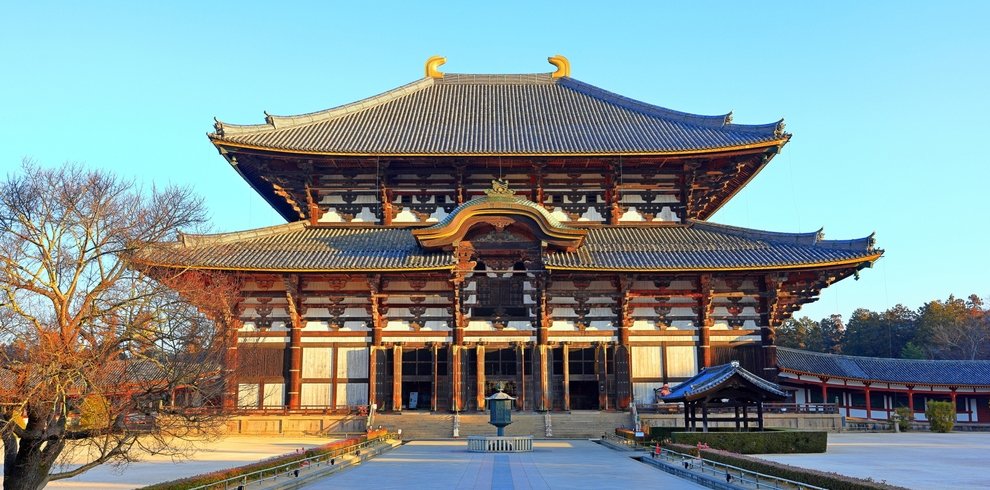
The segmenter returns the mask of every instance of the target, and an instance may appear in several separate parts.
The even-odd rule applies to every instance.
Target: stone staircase
[[[577,439],[600,438],[602,434],[613,434],[616,427],[631,427],[631,414],[624,412],[575,411],[570,413],[562,412],[551,412],[552,439]],[[449,439],[453,437],[454,415],[445,413],[438,414],[415,412],[406,412],[401,414],[376,414],[373,426],[381,425],[392,431],[402,429],[403,440],[432,439]],[[533,412],[512,412],[512,424],[505,428],[506,435],[531,435],[538,439],[547,439],[544,414]],[[495,434],[495,428],[488,423],[489,417],[487,413],[474,412],[459,414],[459,438],[465,438],[470,435]]]

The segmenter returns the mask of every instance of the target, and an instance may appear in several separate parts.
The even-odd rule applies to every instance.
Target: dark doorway
[[[432,382],[428,381],[402,381],[402,402],[406,410],[431,410],[432,396]]]
[[[570,393],[570,402],[571,410],[599,410],[598,381],[570,381],[569,385]]]

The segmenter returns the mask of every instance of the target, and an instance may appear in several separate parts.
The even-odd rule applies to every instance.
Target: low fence
[[[469,436],[468,441],[468,451],[473,452],[528,452],[533,450],[533,441],[532,436]]]
[[[689,455],[663,448],[659,454],[652,454],[651,458],[656,459],[682,467],[688,471],[692,471],[719,479],[733,485],[750,486],[761,489],[802,490],[826,490],[824,488],[749,470],[735,466]],[[650,458],[643,457],[642,461],[648,461]]]

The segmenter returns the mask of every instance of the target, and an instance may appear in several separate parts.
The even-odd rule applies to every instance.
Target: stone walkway
[[[990,463],[990,433],[963,432],[944,434],[925,432],[910,432],[906,433],[830,433],[827,452],[816,454],[760,455],[759,457],[792,465],[866,478],[915,489],[951,488],[956,489],[981,489],[990,488],[990,474],[987,470]]]
[[[640,488],[692,489],[701,487],[631,459],[631,453],[615,451],[586,440],[560,441],[536,441],[533,452],[504,454],[468,453],[466,441],[414,441],[356,467],[304,487],[310,489],[373,488],[377,490],[419,488],[481,489],[577,489]]]
[[[174,461],[168,456],[150,456],[121,468],[109,466],[100,466],[73,478],[51,482],[46,488],[65,490],[124,490],[222,469],[244,465],[274,456],[292,452],[301,448],[308,448],[328,443],[335,439],[323,437],[230,436],[221,440],[203,444],[185,461]],[[0,464],[0,482],[2,482],[2,464]]]

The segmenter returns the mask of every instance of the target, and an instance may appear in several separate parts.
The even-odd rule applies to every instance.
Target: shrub
[[[717,449],[700,449],[701,457],[711,460],[757,472],[834,490],[895,490],[904,488],[885,483],[816,470],[802,468]],[[672,450],[686,454],[692,454],[697,450],[696,446],[690,446],[675,444],[668,447]]]
[[[672,441],[677,444],[694,445],[702,443],[714,448],[745,454],[821,453],[826,451],[827,441],[827,433],[822,431],[765,431],[761,432],[676,432],[672,434]]]
[[[911,423],[914,419],[914,415],[912,410],[908,407],[901,406],[895,409],[895,413],[898,417],[897,425],[900,431],[903,432],[909,431],[911,427]]]
[[[944,433],[951,432],[955,423],[956,415],[954,403],[946,401],[928,401],[925,412],[927,420],[929,421],[931,431]]]
[[[110,405],[106,398],[97,394],[92,394],[84,398],[78,407],[79,415],[79,427],[83,429],[101,429],[109,426],[110,410]]]

